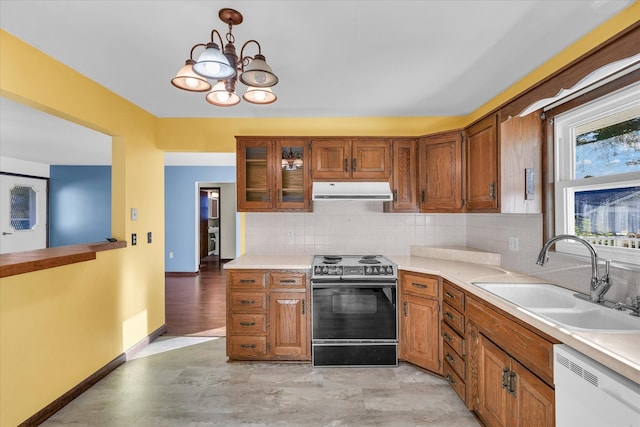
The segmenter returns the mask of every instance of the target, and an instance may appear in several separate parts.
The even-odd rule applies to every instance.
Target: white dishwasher
[[[564,344],[554,345],[554,374],[556,410],[556,427],[640,427],[640,385],[626,378]]]

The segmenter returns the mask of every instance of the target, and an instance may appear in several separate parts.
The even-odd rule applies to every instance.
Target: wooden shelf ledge
[[[4,254],[0,255],[0,278],[57,267],[90,260],[96,259],[96,252],[123,248],[127,246],[127,241],[107,242],[100,242],[71,245],[59,247]]]

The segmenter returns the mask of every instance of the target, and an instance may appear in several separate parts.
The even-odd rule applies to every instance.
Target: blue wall
[[[236,168],[232,166],[165,166],[165,272],[193,272],[196,264],[195,239],[196,221],[194,210],[196,206],[196,183],[201,182],[224,183],[232,183],[236,181]],[[169,252],[173,252],[173,258],[169,258]]]
[[[111,166],[55,166],[51,165],[50,169],[49,240],[50,247],[54,247],[73,244],[104,241],[107,237],[111,237]]]

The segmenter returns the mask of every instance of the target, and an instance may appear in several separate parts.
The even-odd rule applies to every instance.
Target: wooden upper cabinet
[[[370,180],[389,180],[390,176],[391,164],[390,141],[386,140],[359,140],[352,140],[352,155],[351,166],[353,179]]]
[[[312,141],[312,175],[314,179],[327,180],[376,180],[385,181],[390,179],[391,160],[390,145],[389,140],[365,139],[327,139]]]
[[[392,170],[391,187],[393,195],[393,202],[385,202],[384,209],[385,212],[414,212],[418,209],[417,202],[417,191],[416,187],[417,169],[417,141],[414,139],[396,140],[392,141]]]
[[[488,116],[471,126],[467,130],[466,158],[467,162],[467,189],[466,206],[468,211],[498,212],[500,207],[499,196],[500,192],[499,171],[498,117],[497,113]]]
[[[248,140],[237,139],[237,205],[238,211],[250,211],[271,210],[274,206],[274,148],[273,141],[269,140],[258,140],[254,139]]]
[[[311,211],[311,188],[309,170],[309,149],[307,140],[290,138],[282,138],[275,140],[257,137],[237,137],[237,211]],[[303,162],[300,168],[300,162],[284,165],[283,158],[288,155]]]
[[[455,131],[421,138],[419,142],[418,191],[420,212],[460,212],[463,207],[463,137],[461,131]]]

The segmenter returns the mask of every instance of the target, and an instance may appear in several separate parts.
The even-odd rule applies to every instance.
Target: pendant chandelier
[[[272,71],[261,51],[261,45],[255,40],[250,40],[244,43],[238,58],[234,44],[235,39],[232,33],[233,26],[242,23],[244,17],[234,9],[222,8],[218,15],[221,21],[229,25],[223,52],[219,49],[223,44],[221,34],[215,28],[211,32],[211,41],[205,44],[201,43],[193,46],[190,53],[190,57],[170,82],[177,88],[193,92],[208,92],[205,97],[206,101],[213,105],[220,106],[232,106],[240,103],[240,98],[236,93],[236,84],[238,80],[248,87],[242,97],[245,101],[255,104],[269,104],[275,102],[277,97],[270,88],[278,83],[278,78]],[[244,54],[245,47],[253,43],[257,46],[259,52],[252,57]],[[193,59],[194,50],[200,47],[204,47],[197,60]],[[217,35],[220,45],[214,42],[214,35]]]

